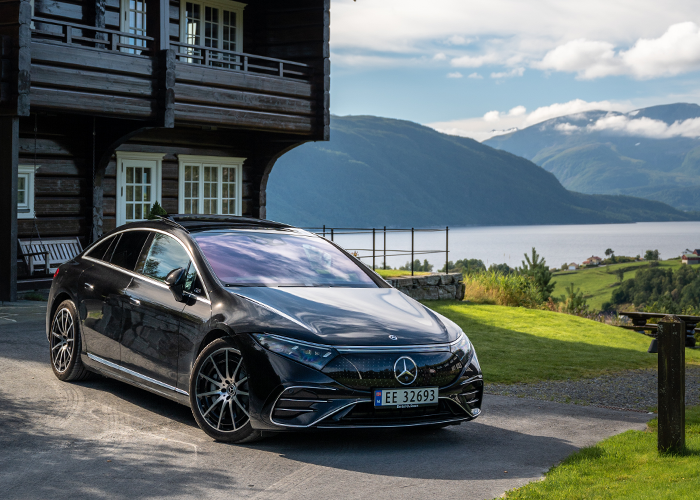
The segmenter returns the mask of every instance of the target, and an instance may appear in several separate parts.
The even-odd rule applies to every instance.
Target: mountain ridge
[[[623,196],[593,196],[569,191],[549,172],[526,159],[467,138],[447,135],[409,121],[367,116],[331,117],[331,141],[305,144],[287,153],[278,160],[269,177],[267,192],[267,217],[306,227],[326,225],[340,227],[505,225],[603,223],[669,220],[692,220],[696,215],[686,214],[661,203]]]

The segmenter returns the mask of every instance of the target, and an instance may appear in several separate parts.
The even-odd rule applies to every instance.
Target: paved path
[[[127,385],[102,378],[84,383],[62,383],[55,378],[48,364],[48,349],[43,330],[43,305],[31,304],[20,307],[0,307],[0,496],[4,499],[29,498],[73,499],[94,498],[331,499],[489,499],[538,478],[543,472],[577,449],[628,429],[643,429],[648,415],[500,396],[486,396],[483,415],[476,421],[441,430],[323,433],[302,433],[282,435],[241,447],[213,442],[197,428],[189,409]]]

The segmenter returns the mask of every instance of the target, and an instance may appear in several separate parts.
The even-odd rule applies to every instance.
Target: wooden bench
[[[41,268],[47,274],[53,273],[59,265],[73,258],[83,251],[82,246],[78,237],[73,237],[69,238],[46,238],[18,239],[21,254],[17,257],[21,257],[26,265],[30,276],[34,275],[35,268]]]

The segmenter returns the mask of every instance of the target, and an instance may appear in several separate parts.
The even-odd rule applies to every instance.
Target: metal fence
[[[360,259],[372,259],[372,270],[377,269],[376,262],[377,258],[381,256],[383,268],[386,269],[387,257],[410,256],[411,276],[415,273],[414,266],[415,256],[431,254],[445,254],[445,270],[448,271],[449,263],[449,227],[442,229],[431,228],[427,229],[419,228],[401,229],[382,227],[384,228],[347,228],[329,227],[325,226],[319,227],[303,228],[334,241],[336,236],[358,234],[372,235],[372,248],[344,248]],[[425,232],[445,232],[445,249],[415,249],[415,234]],[[387,234],[395,234],[398,233],[411,233],[411,248],[387,249]],[[378,235],[383,241],[381,248],[377,249],[377,239]]]

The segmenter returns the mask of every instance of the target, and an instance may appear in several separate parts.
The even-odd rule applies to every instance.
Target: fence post
[[[331,235],[331,241],[334,241],[334,229],[332,228],[330,229]]]
[[[414,273],[414,228],[411,228],[411,274],[413,277]]]
[[[658,450],[662,452],[673,450],[682,450],[685,446],[685,342],[686,330],[684,322],[674,315],[669,315],[658,322]]]
[[[376,237],[375,228],[373,228],[372,231],[373,240],[372,247],[372,269],[374,270],[376,269],[375,262],[375,247]]]
[[[323,228],[323,236],[325,239],[326,235],[326,228],[324,223]]]
[[[386,256],[386,226],[384,226],[384,232],[383,251],[383,267],[385,271],[387,269]]]
[[[449,227],[446,227],[446,252],[445,250],[446,255],[445,274],[448,274],[449,270]]]

